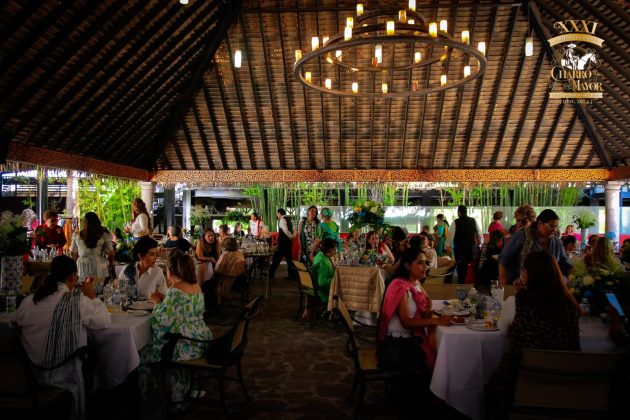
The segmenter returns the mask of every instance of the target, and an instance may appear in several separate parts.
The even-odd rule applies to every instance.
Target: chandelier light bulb
[[[429,35],[432,37],[437,37],[437,24],[436,22],[432,22],[430,23],[429,24]]]
[[[479,52],[481,52],[485,57],[486,53],[486,43],[482,41],[478,43],[478,48]]]
[[[344,30],[344,41],[348,41],[352,39],[352,27],[348,26],[346,26]]]
[[[445,32],[447,32],[448,26],[447,20],[441,20],[439,23],[440,31]]]
[[[343,54],[341,50],[336,50],[335,52],[335,56],[337,60],[341,61],[342,60],[342,56]]]
[[[387,94],[388,92],[388,84],[386,83],[382,83],[382,92],[383,94]]]
[[[418,89],[419,84],[418,80],[413,80],[412,83],[412,91],[417,91]]]
[[[319,37],[315,36],[311,39],[312,50],[315,50],[319,48]]]
[[[358,84],[357,82],[353,82],[352,85],[352,92],[354,93],[358,93]]]
[[[329,39],[330,39],[328,35],[324,35],[322,38],[322,45],[324,46],[328,43]]]
[[[305,72],[305,80],[309,83],[311,83],[312,79],[312,73],[310,71],[306,71],[308,72]]]
[[[375,47],[375,52],[374,54],[377,59],[377,61],[380,65],[382,62],[382,46],[381,44],[377,44]]]
[[[362,15],[364,11],[363,4],[361,3],[357,3],[356,10],[357,16],[361,16]]]
[[[414,55],[414,61],[415,63],[419,63],[422,59],[422,55],[421,52],[415,52]]]
[[[235,68],[239,68],[241,67],[242,55],[241,50],[236,50],[234,56],[234,66]]]
[[[447,75],[443,74],[442,74],[440,78],[440,82],[442,86],[446,85],[447,83]]]
[[[463,72],[464,76],[465,77],[469,77],[471,73],[471,69],[470,66],[464,66]]]
[[[296,63],[298,61],[302,58],[302,51],[300,49],[296,49],[298,50],[295,50],[295,59]]]
[[[399,10],[399,21],[402,23],[406,23],[407,21],[407,19],[406,10]]]
[[[529,57],[533,55],[533,37],[526,37],[525,40],[525,56]]]
[[[415,24],[415,20],[413,19],[409,19],[407,22],[408,24],[413,25]]]
[[[326,60],[329,64],[333,64],[334,62],[333,58],[329,55],[327,55]]]
[[[352,28],[353,26],[353,17],[347,17],[346,20],[346,26]]]
[[[326,78],[328,79],[325,79],[325,85],[326,89],[331,89],[332,87],[332,83],[330,78]]]
[[[409,0],[409,10],[414,11],[416,11],[416,0]]]
[[[462,43],[468,45],[470,45],[470,33],[468,30],[464,30],[461,34]]]
[[[187,5],[188,4],[188,0],[179,0],[179,3],[183,5]]]
[[[394,35],[395,33],[395,22],[392,20],[386,22],[386,32],[388,36]]]

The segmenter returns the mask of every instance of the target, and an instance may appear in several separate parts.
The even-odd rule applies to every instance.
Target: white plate
[[[466,327],[472,330],[479,331],[495,331],[499,330],[499,328],[495,326],[491,327],[486,326],[485,321],[481,320],[477,320],[479,321],[470,322],[465,324]]]
[[[433,311],[437,314],[443,316],[467,316],[471,314],[471,310],[461,309],[452,309],[448,307]]]
[[[146,310],[140,310],[128,309],[127,312],[127,314],[134,316],[142,316],[150,314],[150,311]]]
[[[145,310],[151,311],[153,308],[154,304],[150,302],[146,301],[137,301],[130,304],[128,308],[134,310]]]

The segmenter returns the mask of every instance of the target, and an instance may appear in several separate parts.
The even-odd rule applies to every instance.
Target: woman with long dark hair
[[[307,210],[307,216],[301,219],[298,225],[298,235],[297,235],[299,246],[300,254],[299,258],[305,262],[312,262],[312,255],[317,237],[317,229],[320,222],[317,216],[318,214],[318,210],[316,206],[310,206]]]
[[[47,368],[55,367],[71,356],[79,348],[87,345],[87,330],[107,328],[111,322],[110,316],[104,304],[96,296],[92,282],[84,282],[78,285],[78,275],[76,262],[68,256],[57,256],[51,262],[49,275],[45,279],[43,284],[34,295],[27,296],[19,307],[13,319],[21,331],[21,341],[30,359],[34,364]],[[80,359],[76,358],[55,369],[43,371],[35,370],[40,382],[67,389],[73,394],[74,400],[73,418],[85,418],[85,392]]]
[[[126,232],[133,234],[134,237],[142,237],[151,235],[152,232],[150,216],[147,209],[146,205],[143,200],[139,198],[134,198],[132,205],[133,216],[134,218],[131,224],[125,228]]]
[[[384,256],[385,260],[385,264],[392,264],[396,261],[391,251],[387,245],[383,242],[379,242],[378,237],[375,231],[370,231],[367,235],[366,244],[366,248],[365,252],[366,254],[372,251],[379,255]]]
[[[523,286],[514,297],[508,298],[504,303],[500,323],[507,324],[511,318],[507,332],[508,342],[507,351],[490,381],[490,388],[504,401],[511,401],[514,393],[515,379],[523,348],[570,351],[580,351],[579,326],[579,317],[581,313],[578,304],[569,291],[556,259],[546,251],[536,251],[528,254],[525,258],[521,270],[520,281]]]
[[[196,252],[197,260],[201,262],[209,262],[215,265],[220,255],[220,249],[219,242],[217,239],[216,234],[212,228],[209,227],[204,230],[202,237],[197,241]]]
[[[81,230],[78,234],[73,235],[71,250],[72,256],[77,262],[79,276],[82,281],[87,277],[107,277],[109,274],[108,264],[113,265],[114,254],[111,234],[105,232],[97,215],[93,212],[89,212],[84,215]]]
[[[132,262],[123,267],[120,276],[120,280],[127,280],[132,288],[136,289],[137,296],[142,299],[158,299],[161,301],[164,297],[167,291],[166,283],[162,269],[155,266],[157,258],[158,246],[158,242],[149,237],[142,237],[136,243],[132,251]]]

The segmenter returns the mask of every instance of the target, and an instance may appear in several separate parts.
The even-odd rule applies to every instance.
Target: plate
[[[447,308],[449,307],[437,310],[434,310],[434,314],[435,313],[441,316],[467,316],[471,314],[470,310],[463,309]]]
[[[466,327],[472,330],[479,331],[495,331],[499,330],[499,328],[495,326],[491,327],[486,326],[485,321],[481,320],[477,320],[479,321],[470,322],[465,324]]]
[[[127,312],[128,315],[137,316],[142,316],[150,314],[150,311],[146,310],[140,310],[128,309]]]
[[[146,301],[137,301],[130,304],[128,308],[132,310],[140,310],[151,311],[153,308],[154,304],[150,302]]]

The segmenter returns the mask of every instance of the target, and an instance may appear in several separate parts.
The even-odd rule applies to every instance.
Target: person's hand
[[[163,294],[159,292],[153,292],[149,297],[149,302],[156,304],[157,304],[161,303],[164,298],[164,294]]]
[[[454,324],[455,322],[455,317],[451,316],[440,316],[442,317],[433,318],[433,320],[436,326],[449,326]]]
[[[87,277],[80,286],[81,290],[84,295],[90,299],[94,299],[97,297],[94,289],[94,285],[93,280],[91,277]]]

